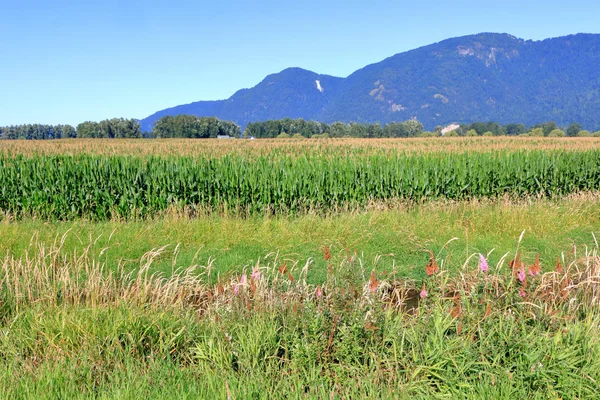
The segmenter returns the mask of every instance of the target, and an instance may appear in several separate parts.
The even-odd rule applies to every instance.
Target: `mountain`
[[[365,67],[344,78],[322,75],[298,68],[291,68],[268,76],[253,88],[240,90],[228,99],[220,101],[201,101],[160,111],[140,121],[144,130],[150,130],[155,121],[165,115],[190,114],[201,116],[212,116],[236,122],[243,127],[249,122],[289,117],[326,122],[381,122],[402,121],[416,117],[428,129],[453,122],[494,121],[505,124],[514,122],[529,125],[551,120],[562,126],[577,121],[589,130],[600,130],[600,34],[579,34],[539,41],[523,40],[507,34],[483,33],[446,40],[396,55]]]

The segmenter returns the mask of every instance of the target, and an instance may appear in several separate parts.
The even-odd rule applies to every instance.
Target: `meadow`
[[[36,142],[0,141],[0,238],[0,395],[9,398],[420,398],[592,398],[598,395],[600,261],[597,238],[600,234],[600,139],[530,138],[438,138],[395,140],[67,140]]]

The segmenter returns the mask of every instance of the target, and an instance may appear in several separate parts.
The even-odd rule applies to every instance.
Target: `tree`
[[[524,124],[509,124],[504,127],[504,128],[506,135],[511,136],[516,136],[524,133],[528,131]]]
[[[534,128],[529,132],[528,136],[541,137],[545,136],[544,135],[544,131],[543,128],[539,127],[538,128]]]
[[[577,123],[573,123],[568,127],[566,132],[567,136],[573,137],[577,136],[577,135],[581,129],[581,125]]]
[[[565,132],[563,130],[559,129],[553,129],[548,135],[548,137],[563,137],[565,136]]]
[[[424,129],[422,124],[415,119],[411,120],[409,120],[404,122],[404,126],[408,137],[416,137],[420,135],[423,131]]]
[[[542,128],[544,132],[544,136],[548,136],[550,134],[549,133],[558,128],[555,122],[553,121],[549,121],[551,122],[547,122],[535,125],[533,128]]]
[[[349,130],[347,125],[341,122],[335,122],[331,125],[329,133],[330,137],[335,138],[343,137],[348,135],[349,134]]]
[[[470,137],[474,136],[478,136],[478,134],[476,130],[472,129],[471,129],[466,132],[465,136],[470,136]]]
[[[77,127],[77,137],[84,138],[96,138],[101,137],[102,133],[101,132],[100,124],[96,122],[86,121],[87,122],[80,123]]]
[[[591,136],[591,133],[587,130],[582,130],[577,133],[578,138],[579,137],[587,137]]]

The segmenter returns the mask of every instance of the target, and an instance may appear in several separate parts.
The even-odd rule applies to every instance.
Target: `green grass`
[[[72,254],[64,248],[53,247],[31,253],[27,259],[1,257],[0,284],[0,396],[7,398],[347,398],[596,398],[600,373],[600,312],[598,305],[600,262],[596,247],[564,266],[565,272],[550,271],[528,279],[526,299],[516,293],[523,286],[507,270],[482,273],[474,266],[459,278],[449,280],[442,273],[426,278],[429,294],[418,302],[416,310],[405,309],[401,300],[406,294],[401,281],[379,281],[376,286],[356,272],[357,259],[336,264],[319,294],[314,286],[283,280],[276,270],[263,269],[263,276],[236,293],[233,280],[222,288],[184,274],[166,280],[143,273],[135,276],[107,274],[97,256]]]
[[[499,201],[444,203],[399,208],[392,210],[338,215],[323,217],[307,215],[295,218],[279,217],[258,217],[247,219],[231,217],[207,217],[192,219],[171,216],[143,222],[50,222],[30,220],[0,223],[0,253],[11,252],[20,256],[29,249],[33,239],[49,245],[66,234],[65,248],[70,251],[81,250],[94,243],[93,248],[97,253],[108,247],[103,254],[110,269],[123,262],[133,270],[143,254],[155,248],[171,245],[153,264],[153,270],[170,274],[173,269],[174,252],[177,248],[176,267],[186,267],[193,264],[206,265],[212,260],[213,270],[222,274],[240,273],[244,268],[248,269],[269,254],[277,253],[280,260],[303,266],[310,260],[309,282],[322,282],[328,266],[322,255],[324,246],[330,247],[334,263],[356,251],[367,264],[380,272],[396,271],[401,276],[421,278],[429,256],[424,250],[433,250],[444,266],[455,272],[460,269],[468,256],[477,252],[485,254],[491,251],[490,260],[495,263],[508,251],[513,251],[521,233],[525,231],[521,247],[524,259],[531,262],[539,252],[543,264],[553,265],[557,256],[574,245],[594,247],[593,233],[600,237],[600,199],[595,194],[558,200],[537,200],[514,202]]]

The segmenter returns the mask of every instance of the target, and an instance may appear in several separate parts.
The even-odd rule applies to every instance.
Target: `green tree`
[[[581,125],[577,123],[572,123],[567,129],[566,134],[567,136],[574,137],[581,131]]]
[[[563,137],[565,136],[565,132],[563,130],[559,129],[553,129],[548,135],[548,137]]]
[[[76,129],[77,131],[77,137],[82,138],[97,138],[102,137],[101,127],[99,123],[90,121],[86,121],[79,124]]]
[[[541,137],[545,136],[544,135],[544,131],[543,128],[539,127],[537,128],[533,128],[528,134],[528,136]]]
[[[333,138],[338,138],[343,137],[349,135],[349,129],[347,125],[341,122],[334,122],[330,127],[329,135]]]
[[[409,120],[404,122],[404,126],[408,137],[416,137],[420,135],[423,131],[424,129],[422,124],[416,120],[412,119],[414,120]]]
[[[504,127],[504,128],[506,135],[511,136],[515,136],[520,135],[527,132],[527,129],[524,124],[509,124]]]

